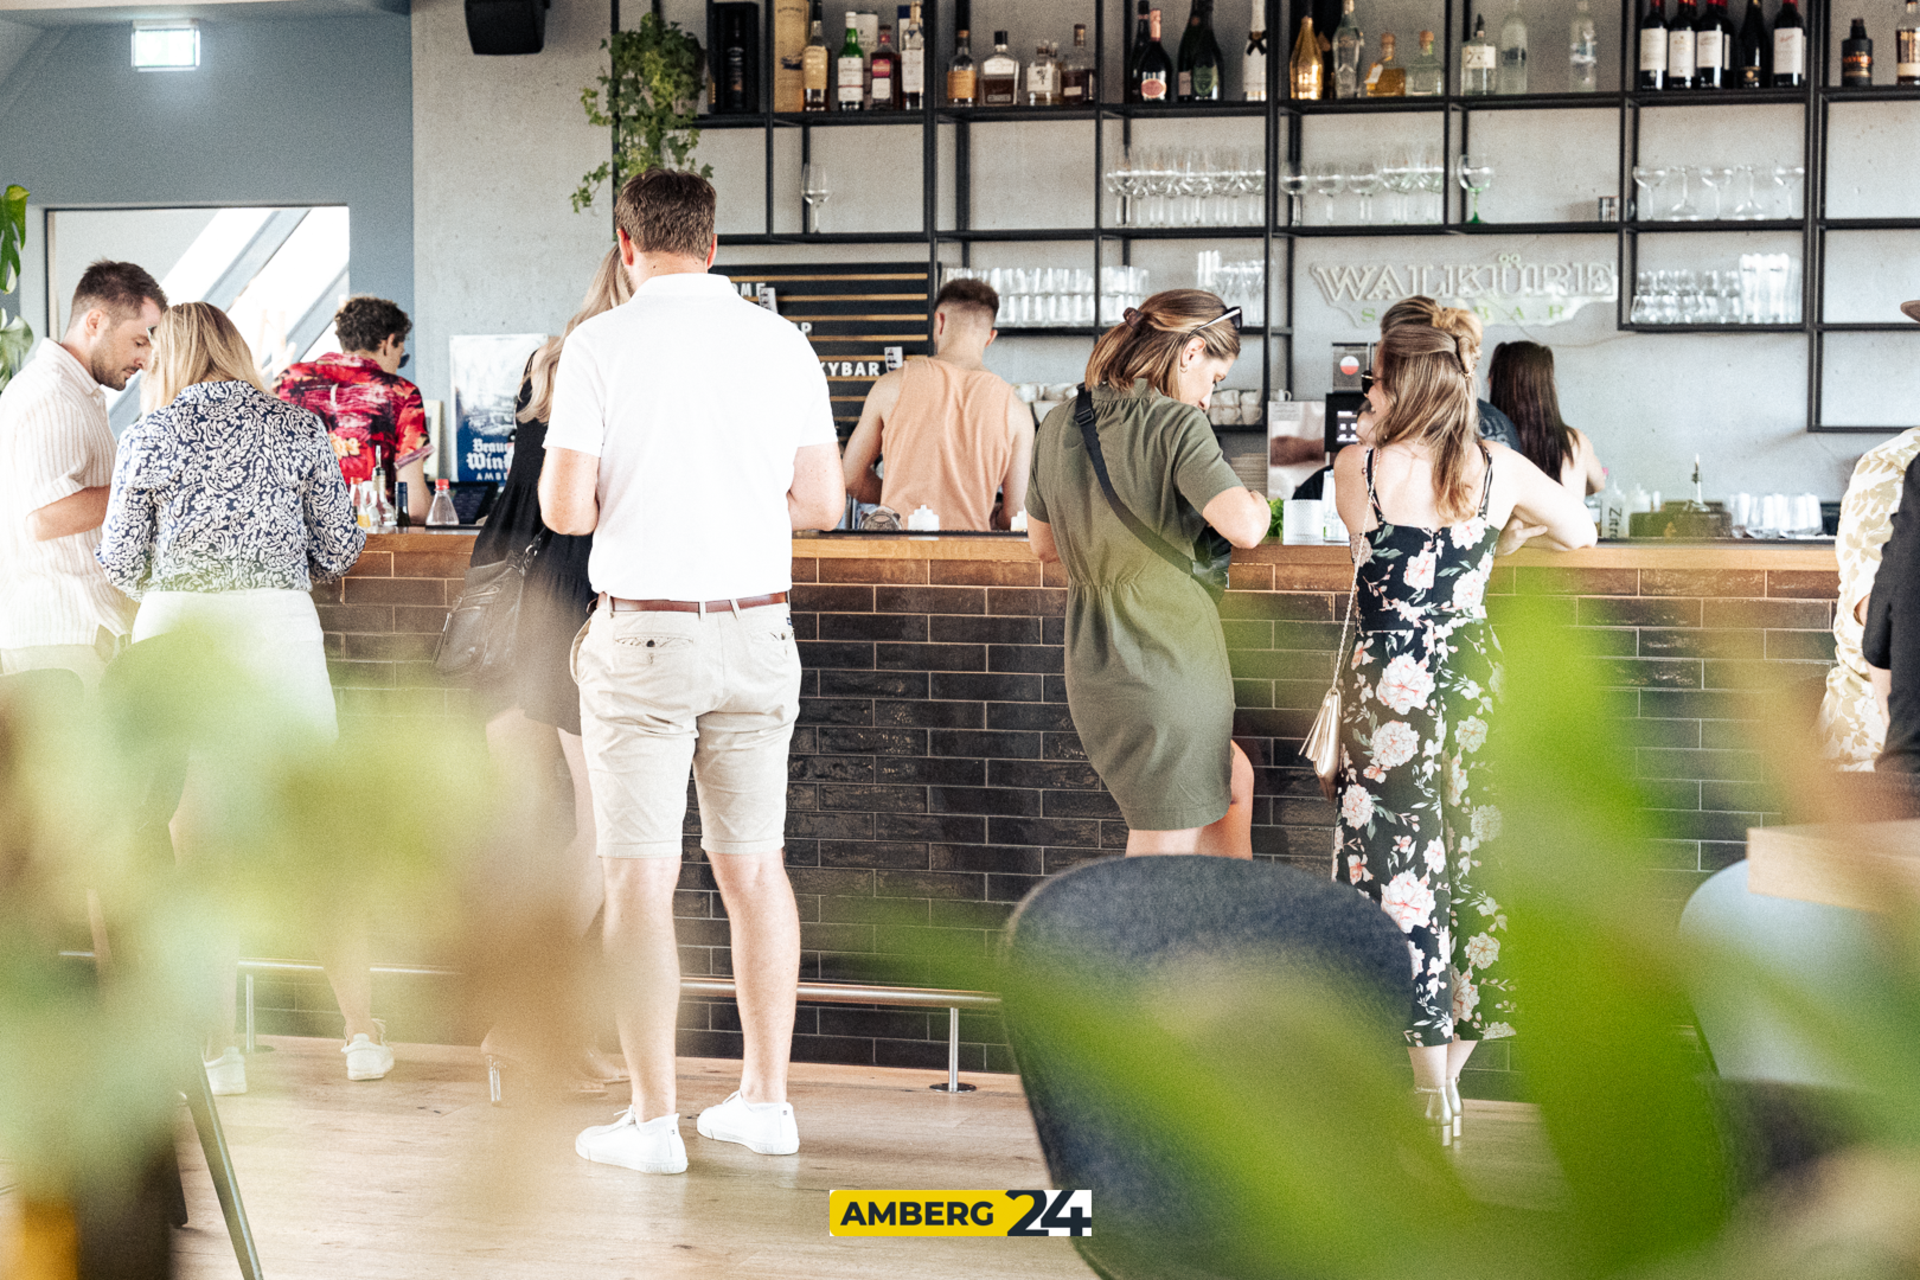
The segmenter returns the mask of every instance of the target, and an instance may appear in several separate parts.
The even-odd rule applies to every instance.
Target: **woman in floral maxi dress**
[[[1343,723],[1335,872],[1375,900],[1407,935],[1414,970],[1415,998],[1405,1031],[1416,1079],[1430,1118],[1449,1130],[1457,1126],[1459,1073],[1477,1040],[1512,1035],[1513,992],[1500,964],[1506,921],[1500,903],[1477,886],[1477,877],[1502,819],[1485,786],[1486,745],[1501,685],[1498,644],[1486,619],[1484,599],[1492,562],[1510,520],[1512,542],[1536,533],[1567,549],[1593,544],[1596,532],[1580,500],[1513,450],[1478,439],[1469,360],[1454,336],[1427,325],[1406,325],[1389,330],[1380,342],[1360,426],[1364,448],[1344,450],[1335,464],[1337,502],[1352,537],[1356,569],[1354,647],[1342,673]]]

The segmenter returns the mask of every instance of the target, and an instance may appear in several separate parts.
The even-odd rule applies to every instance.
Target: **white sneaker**
[[[707,1138],[740,1144],[757,1153],[771,1155],[789,1155],[797,1152],[799,1143],[793,1109],[789,1103],[749,1104],[737,1090],[720,1104],[702,1111],[697,1120],[697,1132]]]
[[[364,1033],[358,1033],[340,1051],[346,1056],[348,1080],[353,1081],[366,1081],[383,1079],[392,1069],[395,1061],[391,1050],[383,1043],[375,1043]]]
[[[244,1095],[248,1088],[246,1079],[244,1058],[237,1048],[229,1047],[220,1058],[204,1064],[212,1094],[216,1096]]]
[[[591,1162],[616,1165],[646,1173],[671,1174],[683,1173],[687,1167],[686,1149],[678,1130],[679,1113],[675,1113],[639,1123],[630,1106],[613,1124],[586,1128],[576,1139],[576,1154]]]

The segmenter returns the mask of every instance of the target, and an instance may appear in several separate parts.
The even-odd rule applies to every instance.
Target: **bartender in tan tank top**
[[[846,487],[862,503],[878,503],[905,518],[923,505],[938,514],[941,530],[1008,529],[1013,515],[1024,509],[1034,433],[1033,415],[1007,382],[984,367],[983,355],[996,336],[997,293],[981,280],[957,280],[946,285],[935,300],[933,357],[912,359],[875,382],[842,458]],[[875,461],[884,457],[885,479],[874,472]]]

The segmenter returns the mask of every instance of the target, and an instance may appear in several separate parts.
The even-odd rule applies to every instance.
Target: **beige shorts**
[[[784,847],[789,745],[797,713],[801,670],[788,607],[779,603],[733,613],[613,612],[598,608],[573,642],[572,669],[580,690],[583,740],[602,858],[677,858],[681,856],[689,767],[695,783],[701,818],[701,847],[711,855],[774,853]]]

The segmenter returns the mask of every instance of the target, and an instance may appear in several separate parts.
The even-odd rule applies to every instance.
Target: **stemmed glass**
[[[1312,183],[1316,192],[1327,199],[1325,225],[1332,225],[1335,220],[1336,199],[1345,188],[1346,178],[1337,164],[1330,162],[1317,162],[1312,169]]]
[[[1124,226],[1130,225],[1132,211],[1130,205],[1128,186],[1132,173],[1130,152],[1123,151],[1120,157],[1108,170],[1104,177],[1105,189],[1116,198],[1116,225]]]
[[[1796,218],[1797,198],[1797,189],[1806,175],[1804,165],[1776,162],[1771,169],[1772,181],[1783,191],[1780,218],[1791,219]]]
[[[1655,218],[1654,198],[1655,192],[1668,176],[1668,170],[1663,167],[1647,165],[1635,165],[1631,171],[1631,176],[1640,192],[1635,211],[1635,219],[1639,221],[1651,221]]]
[[[1494,170],[1491,162],[1462,153],[1458,166],[1458,178],[1460,185],[1472,195],[1471,213],[1466,221],[1470,224],[1482,223],[1478,206],[1480,194],[1489,188],[1494,176]]]
[[[1392,220],[1395,225],[1408,223],[1408,197],[1417,181],[1416,157],[1412,146],[1401,145],[1393,148],[1379,170],[1385,187],[1395,198]]]
[[[1179,187],[1186,199],[1183,204],[1182,221],[1185,226],[1208,226],[1214,221],[1211,205],[1212,198],[1219,189],[1218,170],[1211,149],[1194,147],[1186,149],[1181,158],[1179,169]]]
[[[1690,179],[1694,171],[1690,166],[1681,165],[1672,167],[1671,173],[1679,180],[1680,194],[1678,202],[1669,210],[1667,216],[1668,220],[1685,221],[1701,221],[1701,214],[1698,208],[1692,201],[1690,191]]]
[[[1265,217],[1266,172],[1263,162],[1264,158],[1260,149],[1248,148],[1240,154],[1235,174],[1237,193],[1249,198],[1249,207],[1243,223],[1252,226],[1260,226]]]
[[[829,176],[825,165],[810,161],[803,166],[802,183],[802,198],[812,211],[812,231],[818,233],[821,229],[821,210],[828,201],[831,193]]]
[[[1713,209],[1712,220],[1719,220],[1723,215],[1722,211],[1723,207],[1722,193],[1730,184],[1734,175],[1733,167],[1724,165],[1704,165],[1697,170],[1701,183],[1713,193]]]
[[[1346,177],[1348,190],[1358,197],[1360,202],[1360,221],[1364,224],[1372,223],[1372,196],[1381,184],[1381,176],[1375,162],[1369,159],[1355,161]]]
[[[1736,167],[1736,173],[1744,178],[1745,196],[1728,212],[1727,217],[1732,220],[1759,220],[1764,218],[1765,210],[1757,201],[1755,192],[1756,166],[1748,163]]]
[[[1310,173],[1299,161],[1282,160],[1276,175],[1282,192],[1286,195],[1288,201],[1287,226],[1305,225],[1304,195],[1310,183]]]
[[[1416,189],[1423,193],[1434,197],[1432,215],[1420,217],[1423,222],[1438,223],[1444,220],[1446,162],[1441,149],[1435,144],[1425,144],[1418,151],[1416,165]]]

